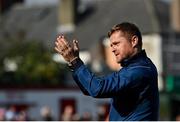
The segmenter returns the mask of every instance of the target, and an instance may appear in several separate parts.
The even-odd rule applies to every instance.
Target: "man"
[[[147,56],[145,50],[142,50],[142,39],[141,34],[138,28],[133,23],[124,22],[113,27],[108,34],[110,41],[110,46],[116,58],[116,61],[121,64],[122,68],[118,71],[104,77],[98,77],[94,74],[87,68],[79,57],[79,50],[78,43],[75,39],[72,46],[68,43],[64,36],[58,36],[56,43],[55,50],[61,54],[68,63],[72,71],[73,77],[76,82],[79,86],[82,91],[86,94],[96,98],[112,98],[111,102],[110,113],[109,117],[110,121],[124,121],[142,121],[140,120],[147,121],[153,120],[154,121],[158,120],[159,104],[159,98],[157,80],[157,71],[155,66]]]

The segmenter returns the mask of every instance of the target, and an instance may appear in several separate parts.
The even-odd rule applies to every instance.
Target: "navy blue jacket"
[[[73,69],[73,77],[76,82],[85,95],[89,95],[96,98],[111,98],[111,104],[109,117],[110,121],[134,121],[132,120],[141,121],[139,120],[147,121],[151,120],[155,121],[158,120],[159,106],[159,97],[157,81],[157,70],[152,62],[146,55],[145,50],[142,50],[141,52],[129,59],[122,62],[123,68],[116,72],[104,77],[98,77],[87,68],[80,59],[73,61],[71,69]]]

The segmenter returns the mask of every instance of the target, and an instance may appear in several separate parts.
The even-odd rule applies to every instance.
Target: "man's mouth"
[[[116,58],[119,54],[115,54]]]

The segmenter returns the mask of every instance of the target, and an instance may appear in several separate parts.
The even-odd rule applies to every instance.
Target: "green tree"
[[[13,76],[14,82],[13,80],[14,85],[25,86],[49,86],[53,86],[62,85],[65,77],[66,67],[64,64],[57,63],[51,59],[53,54],[52,51],[48,50],[45,47],[42,43],[35,41],[25,41],[21,42],[16,40],[13,40],[11,45],[6,51],[6,56],[4,56],[3,61],[6,57],[7,58],[16,62],[18,69],[12,73],[14,74]]]

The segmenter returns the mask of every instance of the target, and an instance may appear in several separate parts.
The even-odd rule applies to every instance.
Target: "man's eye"
[[[115,45],[119,45],[121,43],[119,42]]]
[[[114,43],[114,45],[118,45],[120,43]]]

